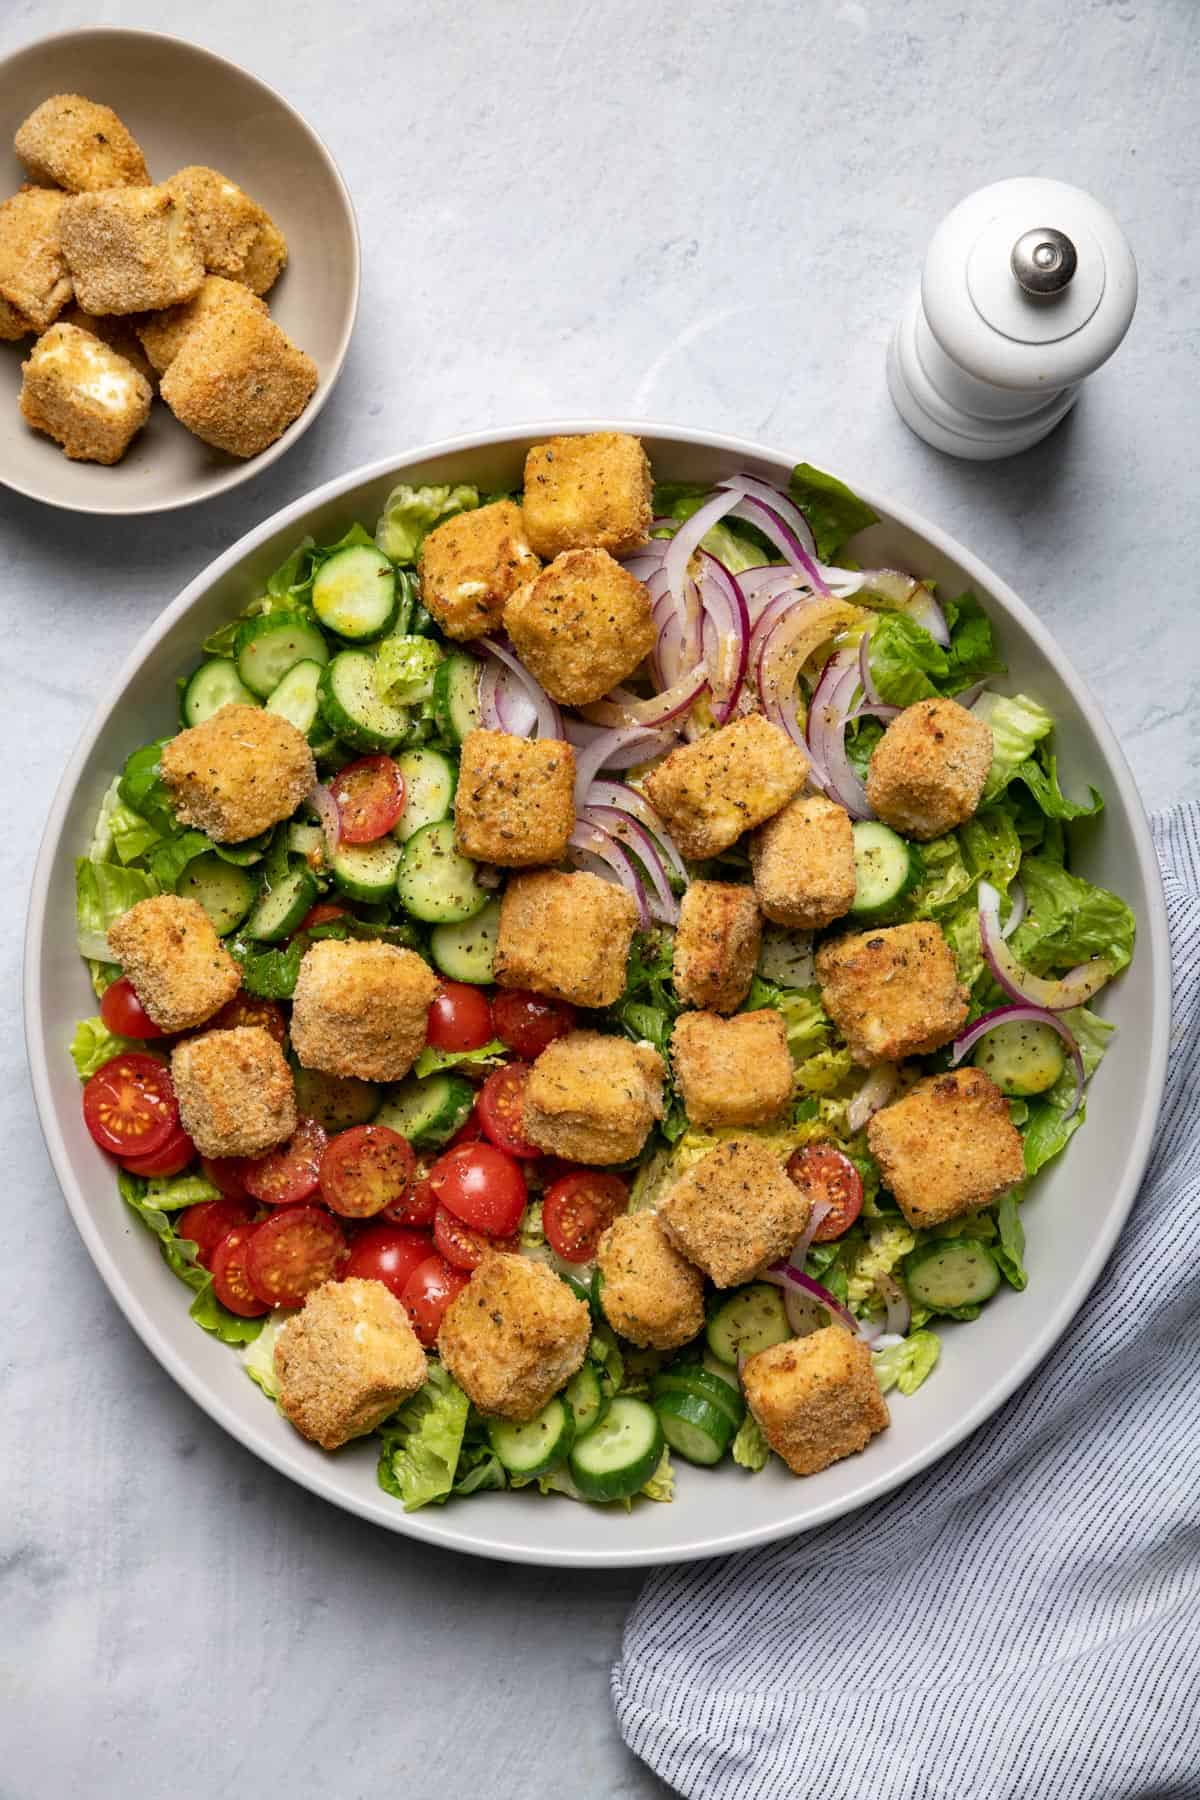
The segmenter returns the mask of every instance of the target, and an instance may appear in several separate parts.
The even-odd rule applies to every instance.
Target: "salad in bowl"
[[[328,543],[300,542],[243,613],[206,638],[178,679],[179,730],[128,750],[76,868],[79,940],[99,1001],[71,1043],[89,1131],[116,1162],[119,1195],[155,1235],[200,1327],[225,1341],[298,1432],[330,1452],[373,1434],[381,1486],[407,1509],[506,1487],[623,1505],[671,1498],[677,1462],[818,1474],[888,1430],[890,1404],[935,1377],[943,1321],[973,1321],[1001,1289],[1026,1286],[1021,1208],[1030,1181],[1086,1121],[1087,1089],[1113,1031],[1093,1003],[1134,954],[1134,917],[1123,899],[1071,870],[1066,825],[1103,804],[1063,793],[1053,747],[1054,717],[1036,694],[999,692],[1003,647],[975,595],[944,593],[900,568],[859,568],[844,546],[875,517],[842,483],[802,463],[786,489],[744,474],[707,486],[670,483],[626,432],[594,432],[534,444],[520,490],[398,485],[381,511]]]

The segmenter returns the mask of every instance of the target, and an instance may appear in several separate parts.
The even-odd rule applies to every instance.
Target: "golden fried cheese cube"
[[[646,794],[684,856],[694,861],[714,857],[731,846],[743,832],[764,823],[781,809],[803,785],[809,761],[783,730],[761,715],[751,713],[676,749],[645,776]]]
[[[94,315],[72,302],[61,315],[59,323],[69,324],[89,333],[131,364],[150,385],[152,390],[157,386],[157,373],[144,351],[138,333],[142,319],[142,315]]]
[[[582,1365],[591,1333],[589,1309],[548,1266],[530,1258],[491,1251],[486,1253],[470,1280],[445,1311],[436,1342],[443,1364],[480,1412],[519,1421],[531,1419]]]
[[[652,521],[652,479],[649,462],[640,440],[626,434],[603,432],[573,436],[559,436],[530,449],[526,457],[522,505],[529,542],[544,560],[576,548],[602,548],[619,557],[638,549],[647,541]]]
[[[18,158],[33,182],[74,193],[148,184],[149,176],[141,148],[113,109],[76,94],[59,94],[46,99],[19,125],[13,142]]]
[[[697,1335],[704,1323],[704,1282],[702,1272],[681,1254],[666,1231],[659,1215],[651,1210],[619,1216],[600,1238],[596,1256],[601,1307],[612,1329],[639,1347],[668,1351],[681,1347]]]
[[[79,304],[91,313],[123,315],[171,306],[193,297],[205,276],[187,206],[160,187],[127,187],[77,194],[63,202],[60,226],[61,243]]]
[[[286,241],[263,207],[226,176],[207,166],[190,164],[162,183],[165,189],[185,201],[190,207],[201,257],[207,272],[239,282],[258,296],[268,291],[287,263]]]
[[[650,1045],[589,1030],[575,1030],[555,1040],[537,1057],[530,1071],[523,1100],[524,1134],[541,1149],[574,1162],[603,1166],[625,1161],[639,1154],[654,1122],[662,1116],[664,1067],[660,1056]]]
[[[953,1038],[967,1019],[967,993],[960,983],[953,953],[940,926],[932,921],[916,921],[902,925],[845,935],[823,944],[814,961],[824,1007],[842,1034],[856,1063],[867,1066],[932,1052]]]
[[[659,1205],[659,1215],[678,1250],[707,1274],[719,1288],[733,1287],[753,1279],[770,1264],[789,1254],[804,1230],[812,1207],[809,1199],[787,1175],[776,1152],[758,1137],[730,1137],[685,1171],[672,1185]]]
[[[308,1294],[301,1309],[281,1327],[273,1352],[281,1408],[300,1433],[328,1451],[369,1432],[425,1383],[429,1366],[405,1308],[382,1282],[352,1278],[343,1281],[329,1280]]]
[[[265,314],[253,309],[229,307],[207,314],[184,338],[162,380],[161,393],[179,422],[208,444],[231,455],[246,458],[259,454],[279,437],[307,406],[318,384],[318,366]]]
[[[153,394],[147,381],[128,361],[88,332],[59,321],[39,339],[22,365],[21,414],[29,425],[58,441],[68,458],[110,465],[118,462],[148,418]]]
[[[315,763],[303,734],[287,719],[264,708],[228,702],[200,725],[183,730],[162,747],[159,770],[179,822],[202,830],[219,843],[241,843],[291,815],[315,782]]]
[[[456,841],[461,852],[472,859],[510,868],[557,863],[564,857],[575,822],[575,753],[571,744],[555,739],[528,740],[498,731],[474,730],[462,743],[459,778],[455,796]]]
[[[699,880],[692,882],[683,897],[673,950],[673,976],[678,997],[683,1004],[723,1013],[736,1011],[749,990],[761,947],[761,920],[753,888],[741,884]]]
[[[929,841],[957,827],[975,815],[994,757],[992,727],[951,698],[924,699],[904,709],[888,726],[872,753],[866,784],[869,801],[879,817],[896,831],[920,841]]]
[[[72,298],[72,281],[61,246],[60,224],[64,195],[46,189],[26,187],[0,205],[0,340],[14,341],[31,333],[45,331]]]
[[[998,1193],[1025,1178],[1022,1142],[1002,1094],[984,1071],[969,1066],[920,1080],[903,1098],[882,1109],[868,1123],[868,1142],[883,1177],[909,1223],[915,1227],[934,1226],[988,1202]]]
[[[267,314],[267,305],[239,282],[208,274],[193,298],[175,307],[148,314],[137,321],[137,334],[146,357],[159,376],[165,373],[186,338],[200,322],[215,313],[233,308]]]
[[[291,1036],[294,1051],[302,1066],[338,1076],[350,1076],[383,1083],[403,1079],[426,1043],[428,1010],[441,983],[427,963],[411,950],[377,942],[325,940],[313,944],[303,956],[293,998]]]
[[[512,501],[502,500],[452,516],[431,530],[421,542],[418,561],[422,602],[449,638],[463,641],[489,634],[501,627],[506,602],[517,589],[538,574],[541,564],[527,542],[521,508]]]
[[[235,995],[241,986],[241,968],[221,942],[206,912],[196,900],[164,893],[141,900],[114,921],[107,934],[109,948],[151,1019],[166,1033],[187,1030],[203,1024]]]
[[[796,1475],[813,1474],[862,1449],[891,1422],[872,1364],[869,1350],[861,1338],[840,1326],[829,1326],[803,1337],[785,1341],[748,1358],[741,1377],[747,1402],[769,1443]]]
[[[602,548],[565,551],[511,597],[504,608],[504,624],[523,663],[557,703],[575,706],[597,701],[633,672],[653,647],[656,637],[649,595],[644,585]]]
[[[739,1126],[765,1124],[776,1118],[791,1099],[795,1080],[783,1019],[775,1010],[763,1009],[724,1018],[710,1012],[683,1012],[676,1022],[671,1039],[672,1064],[689,1121],[694,1125]]]
[[[202,1156],[220,1158],[258,1155],[290,1138],[297,1126],[294,1079],[279,1044],[266,1029],[254,1025],[228,1030],[214,1030],[184,1039],[172,1050],[171,1074],[179,1106],[181,1123]]]
[[[845,809],[821,796],[798,796],[752,834],[750,850],[755,892],[764,915],[777,924],[804,930],[819,930],[847,912],[854,901],[856,889],[854,840],[850,818]]]
[[[493,976],[500,987],[525,989],[588,1008],[613,1004],[624,991],[629,951],[637,921],[637,905],[624,890],[587,872],[563,873],[547,870],[519,874],[510,879],[502,898]]]

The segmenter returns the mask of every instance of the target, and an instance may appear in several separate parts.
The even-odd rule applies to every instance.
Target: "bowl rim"
[[[1095,1284],[1129,1215],[1148,1162],[1165,1086],[1172,995],[1169,933],[1161,874],[1143,804],[1124,754],[1098,703],[1042,622],[984,562],[911,509],[848,475],[849,484],[862,498],[961,566],[1012,614],[1056,672],[1095,735],[1127,814],[1147,894],[1148,930],[1144,932],[1143,965],[1152,983],[1146,1095],[1115,1206],[1042,1324],[996,1384],[900,1464],[866,1480],[854,1494],[754,1528],[688,1538],[668,1549],[543,1551],[536,1544],[489,1538],[483,1518],[467,1529],[443,1521],[459,1514],[406,1513],[393,1501],[387,1508],[342,1492],[333,1467],[302,1465],[239,1419],[218,1395],[198,1387],[188,1360],[160,1338],[119,1260],[110,1255],[92,1224],[82,1189],[75,1181],[51,1092],[50,1053],[37,1000],[47,901],[67,810],[94,745],[149,652],[212,586],[264,542],[322,505],[369,481],[381,480],[446,455],[556,435],[611,431],[684,444],[769,464],[791,466],[781,453],[740,437],[647,421],[588,419],[531,422],[466,433],[360,466],[313,489],[250,530],[196,575],[148,627],[107,686],[65,767],[49,811],[34,871],[25,933],[22,989],[26,1045],[40,1125],[53,1168],[77,1229],[110,1293],[148,1349],[188,1395],[241,1444],[275,1468],[335,1505],[412,1538],[443,1548],[515,1563],[578,1568],[657,1566],[738,1552],[811,1530],[882,1498],[946,1455],[996,1412],[1058,1343]]]
[[[352,247],[350,307],[325,381],[321,379],[310,403],[273,443],[255,457],[234,461],[223,473],[229,477],[211,489],[145,504],[95,506],[47,494],[0,469],[0,485],[34,502],[59,510],[96,518],[139,518],[160,515],[218,499],[263,472],[296,444],[321,414],[341,375],[357,321],[361,295],[362,252],[358,219],[349,189],[326,142],[301,113],[273,86],[249,68],[200,43],[177,34],[132,27],[99,25],[61,30],[28,40],[0,58],[0,73],[23,56],[46,46],[106,38],[145,39],[198,55],[252,83],[286,112],[309,140],[318,158],[325,164],[349,223]]]

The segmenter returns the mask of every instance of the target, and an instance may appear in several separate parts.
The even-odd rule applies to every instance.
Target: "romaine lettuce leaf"
[[[902,1394],[911,1395],[919,1388],[935,1367],[940,1355],[940,1341],[933,1331],[919,1329],[912,1332],[899,1343],[872,1354],[872,1364],[882,1392],[886,1393],[897,1386]]]
[[[749,1012],[769,1007],[777,1010],[784,1020],[788,1044],[794,1064],[799,1065],[830,1048],[831,1023],[821,1004],[819,990],[815,987],[804,989],[784,988],[756,974],[741,1010]]]
[[[106,961],[111,959],[107,938],[108,928],[137,902],[160,892],[159,885],[149,874],[117,864],[94,862],[82,857],[76,860],[77,945],[80,955],[89,960]]]
[[[1042,855],[1027,855],[1021,863],[1020,876],[1028,904],[1026,916],[1009,941],[1016,959],[1037,974],[1068,969],[1089,958],[1105,957],[1115,973],[1127,965],[1132,956],[1137,925],[1132,911],[1120,897],[1073,874]]]
[[[481,1491],[505,1488],[508,1484],[507,1473],[481,1427],[473,1436],[470,1424],[456,1467],[451,1492],[457,1496],[465,1496]]]
[[[244,1345],[254,1342],[264,1329],[265,1317],[246,1318],[230,1311],[217,1299],[210,1275],[197,1292],[189,1311],[190,1318],[203,1329],[223,1342],[232,1345]]]
[[[153,1176],[148,1178],[145,1202],[163,1211],[178,1211],[195,1204],[210,1202],[221,1198],[221,1191],[203,1175],[185,1172],[171,1176]]]
[[[742,1422],[733,1440],[731,1448],[734,1462],[741,1467],[756,1473],[766,1466],[770,1453],[768,1443],[755,1417],[747,1408]]]
[[[392,561],[403,563],[414,563],[423,538],[435,525],[448,518],[477,507],[480,502],[478,488],[468,485],[431,485],[416,487],[399,483],[388,495],[375,532],[375,543]]]
[[[508,1054],[507,1047],[497,1038],[478,1048],[467,1051],[441,1051],[427,1045],[419,1055],[412,1071],[418,1079],[436,1072],[467,1066],[483,1069],[497,1067]]]
[[[983,676],[1002,672],[1004,666],[996,650],[992,624],[974,596],[968,592],[942,606],[950,631],[950,646],[940,646],[928,632],[905,613],[885,613],[875,621],[870,640],[870,663],[874,683],[885,702],[904,707],[937,695],[955,695]]]
[[[1045,1093],[1028,1101],[1026,1118],[1018,1127],[1022,1140],[1027,1174],[1031,1176],[1061,1151],[1086,1118],[1086,1100],[1072,1116],[1067,1116],[1075,1088],[1074,1076],[1069,1063],[1054,1086]],[[1065,1010],[1060,1016],[1075,1036],[1080,1048],[1086,1076],[1090,1078],[1101,1061],[1115,1026],[1085,1007]]]
[[[1008,696],[987,692],[980,696],[973,709],[975,716],[991,727],[993,738],[993,758],[980,803],[987,805],[1005,789],[1023,764],[1032,757],[1035,748],[1053,729],[1052,715],[1037,702],[1024,695]]]
[[[1088,801],[1074,802],[1063,795],[1057,776],[1056,758],[1042,742],[1035,757],[1027,759],[1015,771],[1012,779],[1023,783],[1041,812],[1046,818],[1061,821],[1093,816],[1103,809],[1104,801],[1100,791],[1090,786]]]
[[[129,757],[118,783],[118,795],[122,802],[162,834],[173,834],[180,829],[172,807],[169,793],[161,778],[160,767],[161,752],[168,739],[164,738],[136,749]]]
[[[838,479],[806,463],[800,463],[794,468],[789,484],[790,496],[804,515],[812,532],[820,561],[829,564],[849,538],[877,521],[878,515]]]
[[[378,1428],[381,1441],[377,1474],[379,1485],[411,1511],[430,1503],[444,1501],[452,1490],[470,1410],[469,1400],[437,1359],[432,1359],[425,1385]]]
[[[994,1208],[998,1236],[992,1247],[992,1252],[1006,1280],[1018,1291],[1024,1291],[1029,1279],[1024,1264],[1025,1236],[1021,1220],[1018,1194],[1010,1189]]]
[[[88,854],[91,861],[109,862],[114,854],[121,865],[134,862],[156,843],[161,835],[158,830],[121,800],[119,793],[120,777],[115,777],[105,795],[97,820]]]
[[[180,1238],[167,1211],[150,1199],[147,1180],[120,1169],[117,1174],[118,1191],[125,1202],[159,1239],[161,1251],[169,1267],[186,1285],[198,1291],[210,1283],[211,1276],[198,1261],[198,1247],[192,1240]]]
[[[239,1351],[239,1359],[248,1376],[271,1400],[278,1400],[279,1386],[274,1364],[274,1349],[282,1326],[296,1314],[293,1309],[278,1309],[263,1319],[246,1323],[258,1323],[261,1328]]]
[[[199,857],[215,850],[216,846],[205,833],[191,828],[159,840],[149,852],[147,862],[151,873],[165,891],[174,891],[180,878],[190,863]]]
[[[432,696],[434,674],[446,653],[429,637],[411,635],[394,635],[384,639],[378,648],[373,675],[376,691],[390,703],[408,706],[416,705]]]
[[[78,1022],[70,1046],[70,1053],[80,1079],[86,1081],[101,1067],[114,1057],[126,1051],[140,1051],[144,1047],[141,1042],[111,1033],[98,1015]]]
[[[669,1503],[673,1500],[674,1476],[669,1448],[664,1448],[662,1456],[656,1469],[639,1491],[640,1495],[659,1503]]]
[[[880,1277],[894,1274],[902,1261],[916,1246],[918,1241],[916,1234],[902,1219],[885,1218],[869,1222],[855,1249],[848,1253],[844,1249],[840,1261],[846,1275],[846,1296],[851,1307],[861,1308],[876,1300],[876,1285]],[[848,1237],[842,1240],[843,1245],[855,1242]]]

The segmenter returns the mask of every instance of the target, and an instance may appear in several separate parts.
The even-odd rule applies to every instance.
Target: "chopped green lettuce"
[[[1013,780],[1024,784],[1042,815],[1047,819],[1061,822],[1095,815],[1103,810],[1104,800],[1099,790],[1090,786],[1088,801],[1072,801],[1063,794],[1058,779],[1056,758],[1042,742],[1034,756],[1021,764],[1014,773]]]
[[[140,900],[155,895],[160,891],[158,882],[151,875],[118,864],[94,862],[82,857],[76,860],[77,947],[81,956],[89,960],[106,961],[111,957],[106,932],[114,922]]]
[[[823,1095],[833,1093],[852,1073],[855,1066],[850,1052],[845,1046],[828,1048],[806,1058],[795,1066],[795,1081],[797,1092],[808,1095]]]
[[[147,1179],[146,1202],[165,1212],[181,1210],[192,1205],[213,1201],[221,1198],[221,1191],[203,1175],[185,1172],[171,1176],[152,1176]]]
[[[877,521],[878,515],[838,479],[806,463],[800,463],[794,468],[789,484],[789,493],[805,517],[813,534],[819,558],[826,563],[831,562],[849,538]]]
[[[940,1341],[933,1331],[918,1329],[896,1344],[872,1354],[872,1363],[881,1391],[886,1393],[896,1386],[902,1394],[911,1395],[918,1389],[933,1370],[940,1356]]]
[[[491,1489],[504,1489],[508,1484],[508,1477],[477,1416],[472,1412],[457,1465],[451,1491],[455,1496],[464,1496]]]
[[[992,1248],[992,1252],[1006,1280],[1018,1291],[1023,1291],[1027,1285],[1028,1278],[1024,1263],[1025,1236],[1020,1215],[1019,1195],[1010,1189],[994,1208],[998,1237]]]
[[[885,613],[874,622],[870,640],[870,665],[875,686],[886,703],[904,707],[937,695],[954,695],[984,676],[1002,672],[1004,666],[997,653],[991,622],[973,595],[968,592],[943,604],[950,633],[949,647],[938,644],[928,631],[905,613]]]
[[[658,1503],[669,1503],[673,1499],[674,1477],[669,1448],[664,1448],[662,1456],[656,1469],[639,1491],[640,1495]]]
[[[1131,961],[1137,924],[1131,910],[1117,895],[1067,871],[1060,865],[1041,855],[1027,855],[1021,863],[1020,876],[1027,900],[1027,914],[1009,941],[1016,959],[1037,974],[1065,970],[1093,957],[1105,957],[1115,974]]]
[[[467,1051],[438,1050],[428,1045],[422,1050],[412,1070],[418,1079],[436,1072],[464,1067],[487,1069],[499,1066],[509,1053],[506,1046],[497,1038],[478,1048]]]
[[[701,540],[702,547],[722,562],[734,575],[778,559],[778,552],[770,540],[753,526],[741,521],[731,524],[720,520]],[[683,523],[713,496],[713,488],[692,484],[667,484],[656,485],[653,504],[655,518],[672,518]],[[655,535],[666,536],[667,532],[661,530]]]
[[[876,1284],[881,1277],[895,1274],[901,1262],[917,1245],[917,1234],[901,1219],[887,1217],[868,1222],[861,1241],[861,1247],[848,1258],[843,1251],[841,1261],[846,1274],[848,1302],[852,1308],[861,1308],[877,1300]]]
[[[139,1041],[123,1037],[109,1031],[99,1016],[78,1021],[70,1046],[70,1053],[80,1079],[86,1081],[109,1060],[125,1051],[140,1050],[145,1046]]]
[[[147,860],[150,871],[162,889],[174,891],[188,865],[199,857],[215,850],[216,846],[205,833],[191,828],[161,839],[150,851]]]
[[[189,1315],[196,1324],[226,1344],[245,1345],[256,1340],[264,1328],[265,1317],[247,1318],[234,1313],[225,1307],[216,1296],[210,1276],[199,1289],[189,1310]]]
[[[293,995],[304,951],[308,946],[307,934],[299,934],[288,945],[279,947],[260,945],[254,940],[240,935],[226,941],[226,947],[241,967],[243,988],[251,996],[275,1000],[290,999]]]
[[[239,1352],[239,1359],[248,1376],[271,1400],[279,1400],[279,1386],[274,1364],[274,1349],[282,1326],[295,1315],[295,1310],[278,1309],[257,1323],[262,1327]]]
[[[1044,1094],[1028,1100],[1025,1120],[1018,1126],[1022,1139],[1026,1171],[1030,1177],[1061,1151],[1086,1118],[1086,1100],[1070,1118],[1068,1112],[1075,1090],[1074,1076],[1069,1062],[1053,1087]],[[1080,1048],[1086,1076],[1090,1079],[1103,1056],[1115,1027],[1108,1021],[1086,1008],[1067,1009],[1059,1016],[1075,1036]]]
[[[115,777],[105,795],[97,820],[88,854],[91,861],[108,862],[114,854],[122,865],[136,861],[159,840],[161,833],[144,818],[121,800],[119,793],[120,777]]]
[[[426,1384],[379,1427],[380,1447],[377,1476],[380,1485],[410,1512],[430,1503],[445,1501],[452,1490],[470,1410],[469,1400],[436,1358],[429,1362]]]
[[[523,1250],[540,1248],[546,1242],[543,1224],[543,1208],[541,1200],[529,1199],[521,1219],[518,1232],[520,1245]]]
[[[414,486],[399,483],[388,495],[375,532],[375,543],[393,562],[414,563],[422,540],[435,525],[448,518],[477,507],[480,503],[478,488],[467,484]]]
[[[1051,714],[1037,702],[1024,695],[1006,696],[988,692],[981,695],[973,710],[976,717],[991,727],[993,739],[992,764],[983,790],[982,801],[985,805],[994,799],[1006,788],[1022,765],[1032,756],[1035,746],[1051,732],[1054,723]]]
[[[120,801],[162,834],[174,834],[179,828],[168,791],[161,778],[160,761],[162,748],[169,740],[164,738],[138,748],[128,758],[118,783],[118,793]]]
[[[733,1460],[737,1465],[753,1472],[758,1472],[767,1465],[770,1452],[766,1438],[753,1414],[747,1409],[731,1445]]]
[[[376,690],[389,703],[408,706],[416,705],[430,698],[433,688],[433,677],[445,654],[441,647],[427,636],[397,635],[383,639],[379,647],[374,666],[373,677]]]
[[[96,998],[101,998],[110,986],[121,977],[121,968],[119,964],[95,959],[87,959],[87,967]]]
[[[798,1066],[830,1049],[831,1023],[821,1004],[819,990],[815,987],[800,989],[784,988],[756,974],[741,1010],[752,1011],[772,1007],[783,1016],[789,1049],[794,1063]]]
[[[169,1267],[186,1285],[198,1291],[210,1283],[211,1277],[198,1261],[198,1246],[191,1240],[179,1236],[167,1210],[150,1197],[146,1179],[120,1169],[117,1175],[118,1190],[123,1200],[159,1240],[161,1251]]]

